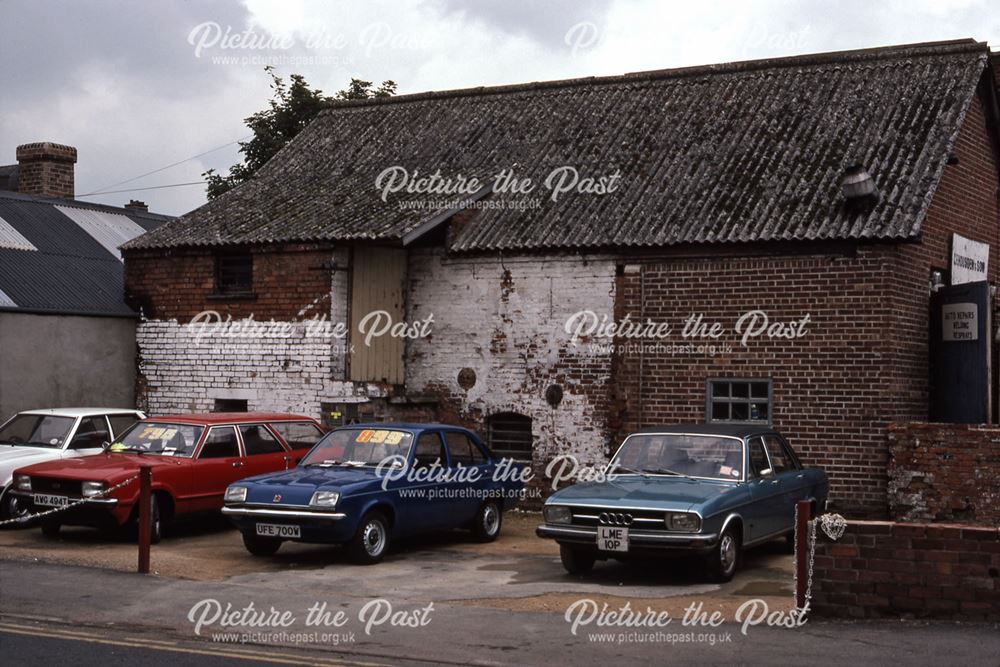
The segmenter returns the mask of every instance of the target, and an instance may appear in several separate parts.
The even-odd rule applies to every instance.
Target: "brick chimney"
[[[125,204],[124,208],[146,212],[148,212],[148,206],[145,202],[138,200],[129,200],[129,203]]]
[[[75,197],[74,174],[74,165],[77,161],[77,148],[50,142],[41,142],[17,146],[16,155],[18,163],[18,192],[25,194],[46,197],[54,197],[71,199]]]

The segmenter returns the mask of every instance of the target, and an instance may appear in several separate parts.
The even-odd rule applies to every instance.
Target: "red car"
[[[43,511],[85,501],[43,518],[41,524],[45,535],[56,536],[61,525],[120,526],[136,518],[140,483],[136,480],[115,488],[138,473],[141,462],[152,465],[152,541],[159,541],[164,525],[177,516],[222,509],[224,489],[232,483],[245,477],[292,468],[324,433],[316,420],[302,416],[278,413],[210,413],[204,414],[172,415],[142,420],[126,431],[100,454],[31,465],[14,471],[13,492],[27,498],[33,511]]]

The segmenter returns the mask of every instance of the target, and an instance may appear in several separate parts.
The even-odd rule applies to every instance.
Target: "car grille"
[[[81,496],[82,483],[79,481],[45,477],[31,477],[32,492],[45,493],[77,497]]]
[[[604,525],[625,526],[635,529],[654,530],[666,530],[663,511],[607,508],[571,507],[573,525],[590,526]]]

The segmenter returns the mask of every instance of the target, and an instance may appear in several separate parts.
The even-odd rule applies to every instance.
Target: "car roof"
[[[738,423],[716,423],[714,424],[681,424],[647,427],[635,431],[635,433],[693,434],[698,435],[714,435],[734,437],[747,437],[777,432],[771,427],[766,425]]]
[[[240,424],[249,423],[289,421],[304,421],[315,422],[313,418],[296,414],[273,412],[215,412],[213,413],[196,413],[159,415],[148,417],[146,421],[180,423],[202,425]]]
[[[90,416],[104,414],[135,414],[141,411],[130,408],[112,408],[90,407],[79,407],[77,408],[61,408],[39,409],[21,411],[19,414],[42,415],[60,416],[73,418]]]
[[[414,431],[434,430],[441,429],[456,430],[471,433],[475,433],[464,427],[451,424],[433,423],[426,423],[420,424],[416,423],[396,422],[379,422],[375,423],[367,423],[349,424],[338,428],[390,429]]]

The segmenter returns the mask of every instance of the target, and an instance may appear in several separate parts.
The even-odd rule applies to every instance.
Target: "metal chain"
[[[811,604],[815,553],[817,542],[817,525],[821,526],[824,533],[831,539],[835,541],[842,536],[846,522],[840,514],[823,514],[807,522],[807,543],[808,555],[807,580],[804,605],[802,609],[803,615],[807,614]],[[797,579],[798,569],[796,566],[794,576],[794,590],[798,591],[798,584]],[[798,543],[798,525],[796,521],[795,532],[796,546]]]
[[[0,527],[15,524],[26,523],[38,518],[46,516],[66,510],[86,503],[94,499],[103,497],[110,493],[131,483],[138,479],[139,475],[137,474],[93,496],[82,498],[72,503],[36,514],[0,521]]]

